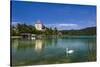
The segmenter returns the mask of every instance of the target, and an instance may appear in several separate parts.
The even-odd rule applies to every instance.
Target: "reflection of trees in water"
[[[84,43],[86,47],[85,50],[85,57],[87,61],[95,61],[96,59],[96,39],[94,38],[88,38],[90,39],[86,38],[88,39],[84,39]]]
[[[35,50],[38,52],[42,51],[44,47],[53,46],[57,44],[57,39],[51,38],[47,38],[45,39],[36,39],[35,42]]]
[[[91,39],[87,41],[88,53],[87,51],[88,57],[88,61],[96,61],[96,39]]]
[[[11,40],[12,44],[11,46],[15,48],[17,48],[19,43],[18,39],[13,39]]]
[[[13,52],[16,52],[18,47],[19,43],[18,39],[12,39],[11,42],[11,48]],[[15,49],[12,49],[13,48]]]
[[[22,39],[13,39],[12,42],[12,48],[15,48],[13,49],[17,48],[17,50],[24,49],[33,48],[37,51],[39,51],[43,49],[43,48],[48,46],[51,45],[49,46],[53,45],[51,46],[57,45],[58,40],[57,42],[57,40],[59,39],[55,38],[48,38],[44,39],[38,39],[34,40]]]
[[[26,40],[20,39],[21,40],[15,39],[17,40],[13,41],[12,45],[16,45],[17,44],[16,48],[15,46],[14,49],[17,48],[17,50],[24,49],[26,49],[34,47],[34,43],[35,45],[34,41],[30,40]]]
[[[45,39],[45,47],[50,46],[56,46],[57,45],[58,39],[56,38],[49,38]]]
[[[42,39],[30,40],[26,39],[22,39],[18,40],[20,39],[16,39],[12,41],[12,48],[19,50],[23,49],[21,50],[25,49],[24,50],[29,48],[33,48],[37,51],[41,50],[43,47],[44,42],[43,41]]]

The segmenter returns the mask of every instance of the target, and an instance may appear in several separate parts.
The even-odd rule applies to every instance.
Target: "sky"
[[[47,27],[55,28],[53,27],[55,27],[60,30],[66,30],[77,29],[81,29],[83,28],[96,26],[96,6],[83,5],[67,4],[50,3],[37,2],[33,2],[19,1],[18,1],[12,0],[11,3],[11,23],[15,25],[18,23],[25,23],[31,25],[29,24],[34,25],[38,19],[39,20]]]

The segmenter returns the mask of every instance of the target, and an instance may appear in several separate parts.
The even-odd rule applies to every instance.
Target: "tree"
[[[57,35],[58,33],[58,31],[56,27],[54,29],[54,33],[52,34]]]

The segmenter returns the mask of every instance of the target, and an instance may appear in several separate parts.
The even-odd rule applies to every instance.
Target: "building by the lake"
[[[35,26],[36,30],[42,31],[44,26],[43,25],[41,21],[40,20],[36,20],[38,21],[35,23]]]
[[[37,38],[41,38],[41,36],[35,36],[37,35],[35,34],[29,33],[25,32],[27,33],[23,32],[25,33],[21,33],[22,38],[29,39],[35,39],[37,37]],[[36,30],[41,31],[45,31],[45,27],[40,20],[37,20],[37,21],[34,26],[35,26]]]

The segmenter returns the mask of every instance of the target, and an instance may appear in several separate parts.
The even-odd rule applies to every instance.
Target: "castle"
[[[36,20],[38,21],[35,23],[35,26],[36,30],[42,31],[44,26],[43,25],[41,21],[40,20]]]

